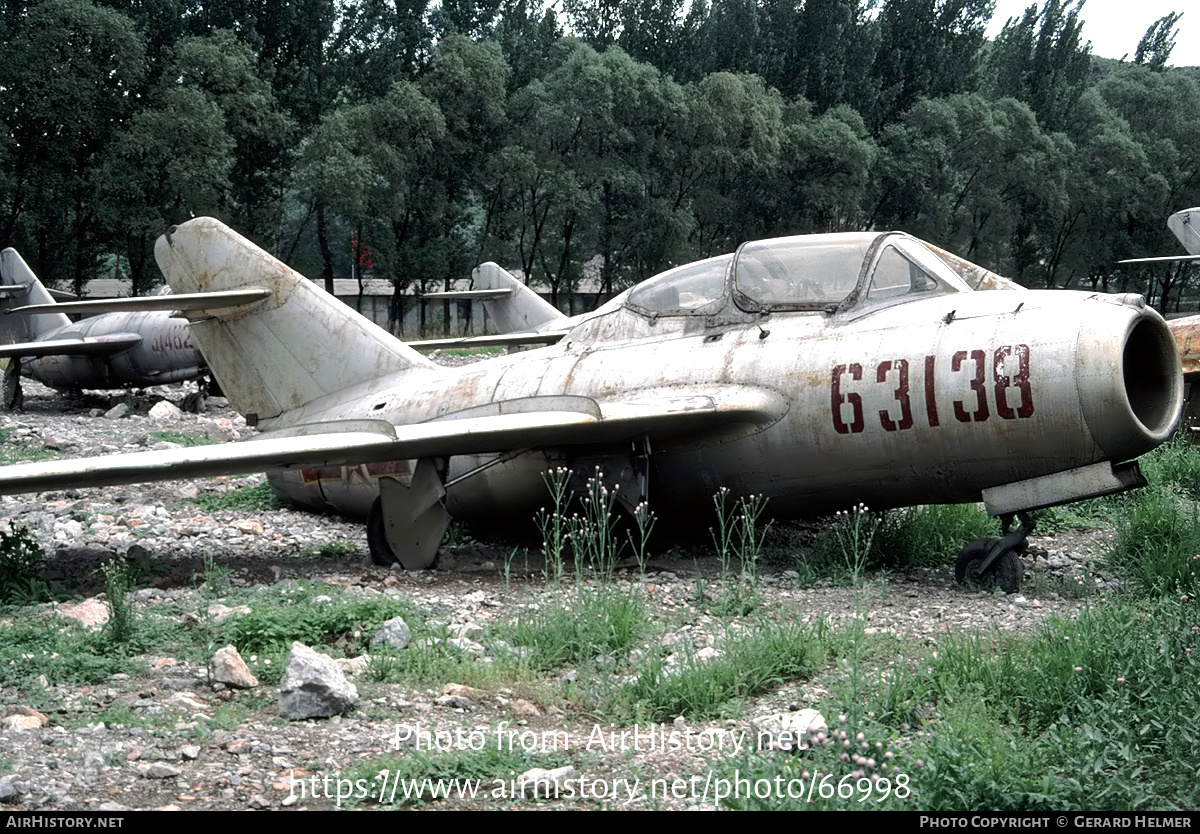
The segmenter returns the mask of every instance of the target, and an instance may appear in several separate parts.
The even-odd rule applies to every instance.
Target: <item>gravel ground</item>
[[[11,810],[328,808],[338,803],[291,780],[333,779],[356,764],[393,752],[398,727],[435,731],[473,730],[493,741],[498,728],[567,734],[572,749],[546,762],[574,766],[574,778],[618,780],[701,777],[733,761],[726,750],[662,749],[647,743],[624,743],[607,752],[587,744],[598,728],[611,729],[603,716],[568,713],[554,693],[571,674],[558,671],[527,692],[415,689],[372,682],[350,671],[362,697],[356,709],[329,719],[283,721],[271,686],[241,692],[209,683],[206,667],[184,657],[143,657],[147,671],[92,686],[73,686],[47,680],[44,694],[0,688],[5,723],[0,732],[0,798]],[[136,593],[135,609],[188,621],[211,614],[212,595],[196,588],[208,557],[229,568],[232,587],[294,589],[301,580],[346,598],[410,600],[456,634],[470,636],[531,606],[562,606],[561,591],[546,587],[536,558],[518,555],[506,582],[502,569],[511,544],[464,539],[442,550],[437,569],[410,573],[370,566],[363,527],[334,518],[287,510],[201,512],[193,499],[261,482],[253,477],[0,497],[0,517],[33,528],[48,547],[47,576],[74,598],[95,601],[103,586],[100,566],[117,554],[153,566],[153,578]],[[1026,584],[1018,595],[967,593],[954,587],[950,569],[870,577],[861,586],[801,588],[785,557],[763,566],[763,609],[787,621],[860,627],[914,653],[951,633],[1029,632],[1053,615],[1069,615],[1083,603],[1070,592],[1075,582],[1106,589],[1092,559],[1107,533],[1090,531],[1035,538],[1026,560]],[[8,460],[48,450],[68,456],[164,447],[185,435],[230,441],[248,435],[244,420],[225,409],[161,419],[146,416],[157,401],[181,401],[181,388],[159,389],[131,398],[70,400],[27,382],[25,413],[0,416]],[[653,645],[676,651],[719,653],[727,626],[696,602],[698,582],[713,582],[721,569],[702,549],[679,548],[675,558],[651,561],[644,582],[627,570],[619,581],[652,599]],[[664,730],[734,740],[759,716],[820,706],[840,673],[832,668],[808,682],[789,684],[743,704],[737,716],[706,723],[677,721]],[[693,792],[679,798],[559,799],[539,807],[619,807],[677,809],[709,807],[713,802]],[[430,808],[511,807],[511,798],[437,801]],[[780,527],[772,552],[777,554],[812,528]],[[97,718],[116,704],[145,719],[127,724]],[[114,402],[133,405],[126,417],[104,416]],[[20,617],[52,616],[56,605],[45,605]]]

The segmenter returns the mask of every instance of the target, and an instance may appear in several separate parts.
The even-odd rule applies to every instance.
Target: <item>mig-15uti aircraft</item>
[[[192,340],[187,320],[170,313],[213,303],[211,296],[200,300],[169,295],[56,303],[49,290],[45,288],[14,248],[0,250],[0,308],[6,315],[0,317],[0,358],[10,359],[4,375],[3,402],[5,409],[20,408],[23,398],[19,379],[24,375],[58,390],[143,388],[200,378],[208,372],[202,356]],[[228,299],[229,303],[259,300],[265,293],[259,292]],[[74,323],[67,313],[101,313]]]
[[[773,516],[817,516],[864,503],[873,510],[919,504],[980,501],[1006,522],[1039,508],[1144,484],[1133,459],[1164,441],[1174,429],[1182,400],[1178,353],[1164,321],[1138,297],[1060,291],[974,292],[931,249],[906,234],[879,232],[790,237],[745,243],[734,253],[669,270],[626,291],[584,318],[554,345],[454,368],[438,367],[217,221],[201,217],[172,228],[156,243],[156,259],[175,292],[194,294],[262,289],[268,294],[250,306],[189,311],[193,336],[231,403],[265,434],[246,443],[0,466],[0,494],[267,470],[274,489],[301,506],[366,518],[372,558],[414,569],[431,565],[450,516],[527,518],[548,500],[543,474],[556,466],[603,477],[626,509],[647,500],[658,514],[696,515],[722,486],[736,496],[763,495]],[[1026,519],[1012,533],[970,544],[959,558],[958,576],[1016,584]]]

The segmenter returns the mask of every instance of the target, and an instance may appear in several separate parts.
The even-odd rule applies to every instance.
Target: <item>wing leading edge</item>
[[[117,354],[139,344],[142,340],[142,336],[133,333],[102,336],[17,343],[0,346],[0,358],[55,356],[88,356]]]
[[[231,309],[251,305],[271,295],[270,289],[254,287],[242,290],[219,292],[87,300],[80,300],[49,304],[31,305],[6,310],[10,314],[29,315],[55,312],[90,314],[114,312],[178,311],[189,312]]]
[[[772,390],[736,387],[713,395],[690,394],[644,395],[635,401],[600,404],[585,397],[547,397],[547,410],[536,410],[536,402],[527,402],[523,411],[478,416],[449,414],[435,421],[396,427],[385,421],[363,420],[310,425],[240,443],[120,454],[101,457],[17,464],[0,467],[0,494],[15,494],[67,488],[94,487],[247,473],[304,466],[349,466],[372,462],[498,452],[530,448],[615,443],[646,435],[658,440],[747,422],[756,429],[777,421],[787,410],[786,402]]]

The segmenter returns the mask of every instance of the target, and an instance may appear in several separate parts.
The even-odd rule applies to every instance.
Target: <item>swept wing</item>
[[[7,313],[28,315],[53,312],[86,314],[114,312],[173,311],[201,311],[236,308],[258,302],[270,295],[270,290],[263,288],[250,288],[242,290],[219,292],[88,300],[49,304],[29,305],[8,310]]]
[[[371,462],[485,453],[567,445],[616,443],[645,436],[658,440],[743,423],[761,426],[777,421],[788,409],[783,399],[772,390],[733,386],[709,395],[644,392],[635,400],[600,404],[587,397],[562,396],[502,402],[418,424],[394,426],[385,421],[364,420],[310,424],[246,442],[171,450],[139,452],[84,459],[33,462],[0,467],[0,495],[84,486],[94,487],[254,472],[300,466],[348,466]]]
[[[54,356],[100,356],[116,354],[138,345],[142,340],[142,336],[132,333],[91,337],[73,338],[17,343],[0,346],[0,358]]]

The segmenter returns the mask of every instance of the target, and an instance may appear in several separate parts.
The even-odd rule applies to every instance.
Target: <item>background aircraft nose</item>
[[[1182,405],[1183,389],[1179,355],[1173,338],[1162,318],[1143,304],[1119,299],[1128,315],[1123,334],[1114,339],[1111,319],[1106,315],[1090,316],[1080,328],[1078,350],[1078,382],[1081,406],[1094,439],[1108,458],[1117,461],[1128,460],[1152,449],[1168,438],[1177,425]]]

